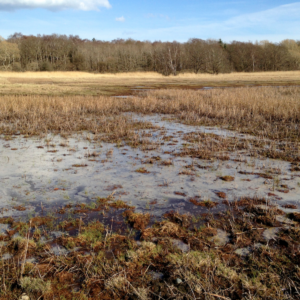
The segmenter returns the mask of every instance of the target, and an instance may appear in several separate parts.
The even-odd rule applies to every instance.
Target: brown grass
[[[59,97],[37,96],[5,96],[1,98],[0,107],[0,133],[8,135],[18,132],[25,135],[41,135],[45,134],[49,131],[60,134],[65,137],[75,132],[86,131],[93,133],[92,138],[97,136],[97,133],[106,133],[105,140],[113,142],[117,142],[124,138],[133,142],[137,139],[139,144],[143,144],[134,133],[136,129],[144,129],[151,128],[152,124],[141,122],[133,122],[130,118],[120,115],[120,110],[126,110],[126,104],[121,108],[124,104],[119,103],[116,99],[104,97],[86,97],[82,96],[74,97]]]
[[[220,125],[243,132],[276,139],[283,139],[288,138],[299,139],[300,103],[299,97],[300,93],[300,87],[277,88],[269,87],[261,88],[246,88],[224,89],[218,89],[207,91],[175,90],[161,90],[148,92],[143,99],[144,103],[142,111],[146,113],[152,112],[156,113],[175,114],[182,122],[193,125],[197,124],[208,125]],[[135,103],[139,101],[135,99]]]
[[[177,78],[198,79],[205,79],[217,81],[222,80],[240,80],[238,81],[247,80],[276,80],[276,79],[293,81],[300,77],[300,71],[292,71],[270,72],[236,73],[236,72],[225,74],[217,74],[219,75],[206,74],[182,73],[176,76],[167,77],[155,72],[131,72],[127,73],[105,74],[97,74],[85,72],[67,72],[57,71],[55,72],[24,72],[20,73],[12,72],[0,72],[0,79],[22,78],[23,79],[31,78],[38,79],[64,79],[68,80],[81,79],[110,79],[123,78],[153,79],[157,78],[171,81]]]
[[[49,131],[65,137],[73,133],[83,131],[92,133],[91,139],[116,143],[121,146],[125,144],[145,150],[157,149],[159,145],[147,137],[143,137],[136,132],[140,129],[154,129],[153,123],[134,121],[130,116],[122,114],[129,112],[144,114],[167,114],[172,116],[172,120],[191,125],[220,126],[224,128],[257,136],[260,139],[243,139],[222,137],[212,134],[190,133],[185,135],[184,139],[193,144],[178,151],[174,155],[195,157],[210,160],[230,160],[228,153],[238,150],[248,150],[252,156],[260,155],[271,158],[286,160],[296,163],[300,162],[300,132],[299,128],[300,116],[300,87],[265,87],[259,88],[248,88],[218,89],[206,91],[180,90],[165,90],[145,91],[137,97],[124,99],[102,96],[55,96],[31,95],[27,96],[15,95],[4,95],[0,102],[0,132],[7,139],[8,135],[17,133],[27,135],[46,135]]]
[[[143,86],[146,88],[187,88],[194,89],[206,86],[234,86],[257,85],[300,85],[300,71],[291,71],[289,72],[271,72],[249,73],[235,73],[214,75],[208,74],[199,74],[187,73],[166,77],[154,72],[142,72],[109,74],[96,74],[84,72],[26,72],[22,73],[8,72],[0,72],[0,94],[21,94],[25,95],[30,94],[57,95],[112,95],[133,94],[132,88],[139,86]]]
[[[33,236],[27,223],[16,222],[11,218],[2,218],[0,222],[12,225],[8,234],[0,237],[9,243],[0,247],[0,255],[7,253],[14,254],[13,258],[6,260],[0,258],[0,299],[18,299],[24,291],[33,299],[154,299],[299,299],[299,223],[284,229],[276,217],[284,212],[268,204],[266,209],[255,205],[268,203],[266,199],[243,198],[236,202],[223,201],[233,211],[222,211],[216,220],[212,213],[189,215],[181,215],[176,211],[164,215],[167,221],[158,222],[151,226],[151,215],[137,213],[123,201],[113,199],[113,193],[107,198],[98,198],[94,206],[85,204],[75,206],[69,205],[55,211],[54,218],[68,213],[77,214],[108,213],[108,208],[119,209],[129,209],[122,215],[128,223],[128,236],[122,236],[112,232],[112,225],[106,228],[102,223],[73,218],[59,225],[69,234],[55,240],[57,244],[71,250],[76,246],[81,248],[58,257],[49,252],[52,242],[39,243],[40,236],[46,237],[53,229],[55,219],[35,216],[29,223],[35,230]],[[220,125],[231,129],[277,140],[276,149],[269,147],[269,155],[279,155],[277,150],[296,151],[300,147],[294,142],[299,142],[300,87],[275,88],[265,87],[203,91],[179,90],[163,90],[146,92],[140,97],[121,99],[108,97],[76,96],[2,96],[0,103],[0,132],[8,135],[18,132],[29,135],[45,134],[51,131],[65,136],[80,131],[95,132],[94,138],[115,142],[129,140],[130,145],[139,145],[141,141],[136,129],[151,128],[151,124],[134,121],[122,113],[127,112],[172,114],[175,120],[192,125]],[[236,141],[226,141],[213,135],[187,135],[183,138],[194,144],[204,145],[204,149],[196,147],[197,152],[210,158],[219,149],[233,147],[232,151],[247,148]],[[34,257],[38,260],[36,264],[25,263],[24,274],[20,274],[19,262],[24,256],[24,238],[12,239],[17,232],[30,238],[26,248],[27,258]],[[217,229],[225,230],[231,236],[226,245],[220,246],[209,238],[217,233]],[[276,238],[270,241],[263,240],[262,234],[269,226],[282,227]],[[203,209],[213,208],[218,203],[195,197],[187,200]],[[174,238],[183,242],[191,248],[187,254],[172,244]],[[251,252],[249,258],[240,257],[235,251],[250,246]],[[295,212],[287,216],[300,223],[300,214]],[[168,164],[159,157],[151,157],[152,163]],[[188,174],[194,169],[203,167],[195,164],[185,167]],[[153,271],[164,275],[161,281],[153,279]],[[269,174],[251,173],[267,179]],[[136,242],[136,234],[141,234],[141,243]],[[79,230],[78,236],[71,235],[73,229]],[[109,186],[107,190],[115,190],[121,186]],[[110,149],[106,154],[109,158],[114,153]],[[218,197],[226,198],[225,193],[219,192]],[[96,151],[86,155],[97,157]],[[192,156],[193,149],[185,152]],[[294,163],[293,168],[299,167],[299,163]],[[258,147],[262,145],[249,140]],[[185,196],[180,191],[174,194]],[[96,134],[105,133],[105,137]],[[81,168],[86,165],[74,165]],[[21,206],[15,208],[23,211]]]
[[[10,259],[0,259],[0,299],[19,299],[24,292],[32,299],[155,299],[230,299],[234,300],[245,299],[299,299],[299,249],[300,238],[299,231],[300,213],[294,213],[287,215],[297,223],[290,227],[284,227],[281,223],[277,224],[276,238],[269,240],[264,239],[263,233],[269,230],[269,222],[276,222],[275,216],[283,213],[263,199],[244,198],[236,203],[237,209],[221,212],[216,219],[212,213],[197,214],[197,219],[188,214],[181,215],[177,212],[170,212],[163,215],[167,220],[149,225],[151,215],[136,213],[133,208],[123,213],[124,219],[129,222],[128,234],[122,235],[113,231],[111,227],[97,221],[89,221],[81,218],[64,220],[59,226],[66,234],[52,241],[48,240],[54,227],[47,221],[36,217],[24,223],[8,218],[0,219],[1,224],[10,224],[15,233],[19,232],[21,236],[16,238],[10,235],[1,237],[8,244],[2,243],[0,250],[0,255],[11,254]],[[220,229],[226,231],[231,238],[224,244],[220,244],[218,234]],[[61,249],[67,248],[70,252],[57,255],[51,252],[52,245],[59,245]],[[24,272],[20,272],[19,262],[22,257],[37,259],[34,263],[27,261],[24,265]],[[237,253],[242,248],[248,248],[249,253],[243,256]],[[80,229],[77,235],[70,235],[74,228]],[[34,235],[30,230],[31,224],[35,228]],[[113,199],[98,199],[106,203]],[[262,203],[267,204],[263,207],[255,205]],[[139,230],[141,239],[136,240]],[[56,219],[55,215],[46,219]],[[87,213],[92,213],[93,209],[89,209]]]
[[[110,126],[122,127],[124,132],[128,127],[126,118],[119,115],[124,112],[173,114],[183,122],[188,124],[219,125],[240,131],[275,139],[288,139],[299,140],[300,134],[299,128],[300,114],[300,87],[290,87],[282,88],[265,87],[261,88],[251,88],[219,89],[208,91],[176,90],[163,90],[146,92],[142,97],[119,99],[104,96],[96,97],[88,96],[66,97],[34,96],[3,96],[0,103],[0,112],[1,132],[7,134],[19,131],[30,134],[50,131],[69,132],[74,131],[89,130],[96,132],[104,128],[100,131],[111,132]],[[118,116],[113,122],[109,122],[108,116]]]

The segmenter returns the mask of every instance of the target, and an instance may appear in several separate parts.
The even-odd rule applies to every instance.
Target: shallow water
[[[254,137],[250,135],[243,134],[233,131],[229,130],[219,127],[197,126],[190,126],[176,122],[176,121],[172,115],[140,115],[132,113],[128,113],[124,114],[132,118],[137,121],[141,121],[150,122],[166,130],[168,135],[175,134],[179,131],[182,131],[183,134],[193,132],[197,133],[197,132],[201,133],[212,134],[226,138],[227,137],[233,137],[243,139],[253,139]],[[153,135],[156,136],[159,134],[154,132]]]
[[[156,145],[153,150],[134,149],[128,146],[118,147],[112,144],[93,141],[93,134],[88,133],[75,135],[67,140],[59,136],[48,135],[47,139],[15,137],[9,141],[1,141],[0,152],[0,207],[3,216],[18,216],[31,215],[45,207],[52,207],[56,209],[61,205],[84,203],[89,202],[99,197],[106,197],[113,194],[116,199],[120,199],[136,207],[137,211],[148,211],[156,217],[161,217],[167,211],[173,210],[183,213],[192,213],[207,212],[207,208],[196,206],[188,201],[190,197],[200,196],[202,200],[210,200],[221,203],[210,211],[225,211],[226,207],[215,193],[220,192],[225,193],[229,202],[243,196],[256,196],[269,198],[280,205],[288,203],[298,205],[300,199],[299,172],[290,173],[290,163],[278,160],[251,158],[245,152],[236,152],[230,153],[230,161],[217,160],[211,161],[174,156],[171,154],[182,148],[185,142],[181,137],[189,131],[210,133],[227,137],[247,138],[247,136],[223,129],[199,126],[189,126],[164,120],[159,116],[143,116],[131,115],[135,119],[151,122],[158,127],[154,130],[143,131],[139,134],[146,137]],[[253,172],[265,172],[272,169],[282,170],[280,175],[276,174],[277,180],[288,185],[289,193],[278,192],[275,188],[273,180],[264,179],[256,175],[241,175],[238,171]],[[192,175],[179,175],[186,166],[191,165],[208,167],[206,169],[197,167]],[[162,159],[152,164],[144,164],[147,159],[158,156]],[[218,178],[227,175],[235,177],[233,182],[225,182]],[[135,171],[144,167],[149,173],[142,174]],[[27,209],[23,211],[11,208],[24,205]],[[161,161],[173,161],[171,166],[162,165]],[[163,140],[162,136],[171,136],[169,143]],[[87,157],[93,152],[99,153],[99,157]],[[238,157],[241,161],[232,161]],[[283,209],[287,212],[296,210]]]
[[[256,88],[271,87],[278,88],[295,87],[299,87],[299,85],[246,85],[242,86],[206,86],[199,89],[199,90],[203,90],[220,89],[226,89],[243,88]]]

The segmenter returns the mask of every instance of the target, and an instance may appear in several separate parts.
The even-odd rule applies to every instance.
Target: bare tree
[[[229,71],[248,72],[252,71],[291,70],[300,69],[300,41],[286,40],[278,44],[263,41],[255,44],[249,42],[245,43],[235,41],[226,45],[221,41],[211,40],[191,39],[187,43],[169,42],[155,42],[117,39],[110,42],[104,41],[82,39],[78,36],[69,36],[53,34],[49,35],[26,36],[20,33],[15,33],[9,37],[7,41],[0,40],[0,63],[3,69],[10,69],[21,62],[21,67],[25,70],[80,70],[96,72],[121,72],[144,71],[155,71],[165,75],[176,75],[182,71],[192,71],[196,73],[207,73],[216,74]]]
[[[15,63],[19,62],[20,58],[20,52],[17,45],[6,41],[3,39],[1,39],[0,42],[0,60],[1,68],[5,70],[7,70],[12,69]]]

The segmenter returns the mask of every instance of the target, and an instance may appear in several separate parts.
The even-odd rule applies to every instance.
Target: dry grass
[[[148,92],[143,99],[145,108],[140,111],[145,112],[173,114],[180,118],[180,120],[187,124],[220,125],[229,127],[231,129],[272,138],[277,139],[292,138],[299,139],[300,103],[299,97],[300,93],[300,87],[277,88],[269,87],[264,87],[260,88],[248,88],[218,89],[207,91],[175,90],[164,90]]]
[[[256,204],[267,204],[266,200],[245,198],[237,202],[228,204],[231,211],[219,213],[217,220],[209,212],[192,217],[173,212],[163,215],[167,220],[150,225],[153,220],[150,214],[137,213],[120,200],[115,200],[112,195],[107,198],[99,198],[94,205],[67,205],[54,213],[63,215],[72,211],[72,215],[106,212],[109,208],[118,209],[130,209],[122,214],[128,225],[128,236],[113,233],[112,228],[100,223],[71,218],[58,225],[69,234],[54,240],[57,244],[68,249],[79,248],[64,255],[56,256],[50,251],[52,242],[40,243],[41,236],[48,237],[53,229],[56,216],[31,219],[29,224],[35,229],[34,234],[28,234],[27,247],[23,238],[12,239],[15,233],[31,232],[28,224],[8,218],[1,219],[0,223],[10,224],[10,234],[0,236],[7,244],[0,247],[0,256],[8,252],[14,256],[8,260],[0,259],[0,299],[18,299],[24,291],[33,299],[175,299],[299,299],[299,236],[299,213],[293,213],[288,216],[298,223],[289,228],[283,228],[275,216],[284,213],[271,206],[267,209],[259,208]],[[299,139],[300,99],[300,87],[288,87],[284,88],[265,87],[255,88],[220,89],[205,91],[179,90],[163,90],[143,92],[140,97],[121,99],[89,96],[5,95],[0,100],[0,133],[8,135],[18,132],[28,135],[46,134],[50,131],[64,136],[81,131],[89,131],[95,133],[92,137],[113,142],[126,141],[133,146],[141,144],[141,137],[135,130],[151,128],[151,124],[134,121],[122,113],[131,112],[146,114],[158,113],[172,115],[173,119],[192,125],[216,125],[276,140],[276,146],[281,150],[299,151]],[[186,148],[184,155],[202,154],[209,157],[222,149],[247,149],[247,142],[205,134],[187,133],[183,139],[199,146],[193,149]],[[226,231],[231,238],[225,246],[219,246],[210,238],[217,233],[217,228]],[[274,240],[266,241],[261,235],[270,226],[282,227]],[[28,258],[37,258],[36,264],[25,262],[23,277],[20,281],[20,257],[24,258],[24,250]],[[211,208],[216,204],[208,200],[200,201],[198,197],[193,203],[207,209]],[[187,254],[173,245],[172,239],[178,239],[189,247]],[[240,257],[235,250],[248,247],[252,253],[246,257]],[[171,163],[157,156],[151,158],[149,162],[167,165]],[[136,243],[134,230],[140,231],[142,243]],[[261,142],[248,140],[257,148],[263,148]],[[270,153],[280,154],[277,148],[272,149],[268,143]],[[154,274],[163,274],[163,280],[155,279]],[[86,155],[96,157],[99,153],[89,151]],[[112,149],[107,152],[107,158],[113,155]],[[260,177],[268,178],[266,174],[255,173]],[[80,233],[75,236],[70,234],[76,229]],[[114,191],[118,186],[112,186],[108,189]],[[149,141],[145,140],[144,145],[149,146]],[[185,169],[197,167],[193,164]],[[223,194],[218,197],[227,198]]]
[[[126,137],[128,130],[134,128],[128,119],[121,115],[125,112],[133,112],[147,114],[157,113],[174,115],[181,122],[192,125],[207,125],[212,126],[219,125],[231,129],[273,139],[299,141],[300,135],[299,127],[300,117],[300,87],[263,87],[259,88],[248,88],[218,89],[207,91],[179,90],[161,90],[144,92],[140,97],[123,99],[103,96],[96,97],[90,96],[57,97],[53,96],[16,96],[6,95],[1,98],[0,107],[0,133],[9,134],[18,131],[27,134],[37,134],[50,131],[59,132],[70,132],[85,130],[108,133],[117,132],[119,137]]]
[[[22,238],[14,239],[10,236],[0,235],[8,244],[0,247],[0,254],[9,253],[14,256],[6,260],[0,260],[0,299],[20,299],[21,294],[26,292],[31,299],[149,299],[198,299],[202,300],[225,299],[239,300],[244,299],[299,299],[299,247],[300,241],[299,218],[291,228],[284,227],[274,221],[274,216],[283,213],[269,204],[264,208],[255,205],[262,203],[267,204],[266,199],[244,198],[233,204],[232,209],[219,214],[217,219],[210,213],[199,214],[196,219],[173,212],[163,215],[168,220],[157,222],[149,227],[150,215],[137,213],[132,209],[123,214],[132,227],[125,235],[115,233],[108,227],[98,221],[86,222],[81,219],[66,220],[59,224],[66,234],[55,239],[54,243],[71,251],[67,254],[55,255],[50,251],[53,241],[41,242],[41,237],[49,234],[53,230],[46,224],[41,227],[36,225],[35,230],[39,235],[28,235],[29,245],[37,245],[34,249],[30,249],[28,257],[37,258],[35,263],[26,262],[23,276],[19,281],[18,250],[23,248]],[[8,224],[22,235],[21,228],[29,224],[10,219],[0,219],[0,223]],[[269,229],[268,222],[273,222],[279,228],[274,239],[266,240],[263,235],[264,231]],[[226,231],[231,238],[221,245],[216,241],[220,229]],[[142,238],[137,242],[132,232],[133,228],[139,228]],[[82,232],[74,237],[67,234],[80,227]],[[248,248],[248,254],[240,255],[238,250]],[[188,250],[181,249],[179,245],[188,245]],[[85,213],[92,213],[92,208]]]
[[[20,73],[12,72],[0,72],[0,78],[33,78],[40,79],[44,78],[73,79],[95,79],[126,78],[151,79],[163,78],[170,81],[177,78],[200,79],[217,81],[222,80],[288,80],[292,81],[297,79],[300,75],[300,71],[292,71],[270,72],[255,72],[251,73],[237,72],[216,75],[206,74],[182,73],[176,76],[167,77],[155,72],[136,72],[109,74],[97,74],[85,72],[64,72],[59,71],[55,72],[24,72]]]
[[[28,135],[34,135],[45,134],[49,131],[63,134],[64,135],[81,131],[90,131],[96,134],[100,132],[110,135],[110,141],[115,141],[121,138],[131,137],[135,129],[146,128],[151,128],[151,124],[140,122],[133,122],[129,119],[119,114],[120,110],[116,99],[103,97],[98,98],[94,97],[71,97],[25,96],[3,96],[0,105],[1,109],[0,118],[1,122],[0,129],[1,133],[6,134],[12,134],[18,132]]]
[[[0,94],[24,94],[63,95],[112,95],[133,94],[132,88],[139,86],[143,86],[146,88],[183,88],[195,89],[205,86],[233,86],[256,85],[300,85],[300,71],[291,71],[289,72],[271,72],[249,73],[235,73],[215,75],[207,74],[199,74],[187,73],[166,77],[154,72],[140,72],[128,73],[106,74],[97,74],[82,72],[26,72],[22,73],[8,72],[0,72]]]

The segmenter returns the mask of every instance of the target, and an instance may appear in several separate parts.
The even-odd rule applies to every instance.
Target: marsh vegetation
[[[300,219],[299,205],[300,185],[300,86],[258,86],[220,88],[232,74],[228,74],[222,79],[201,78],[215,81],[215,89],[201,89],[200,76],[188,78],[181,75],[155,88],[160,79],[152,75],[144,79],[144,86],[131,90],[137,78],[128,78],[127,97],[117,97],[85,93],[79,83],[81,95],[67,95],[65,87],[57,94],[48,89],[43,92],[24,93],[25,86],[19,86],[21,93],[3,92],[0,102],[1,165],[0,176],[0,231],[0,297],[7,299],[19,299],[24,292],[32,299],[150,299],[299,299]],[[113,90],[113,80],[123,80],[109,76],[105,78]],[[258,79],[241,75],[248,83]],[[7,83],[6,92],[16,83]],[[20,75],[16,80],[31,80]],[[290,79],[277,78],[286,84]],[[184,81],[191,81],[183,89]],[[284,76],[295,77],[288,72]],[[231,83],[235,87],[237,77]],[[265,85],[261,79],[257,85]]]

